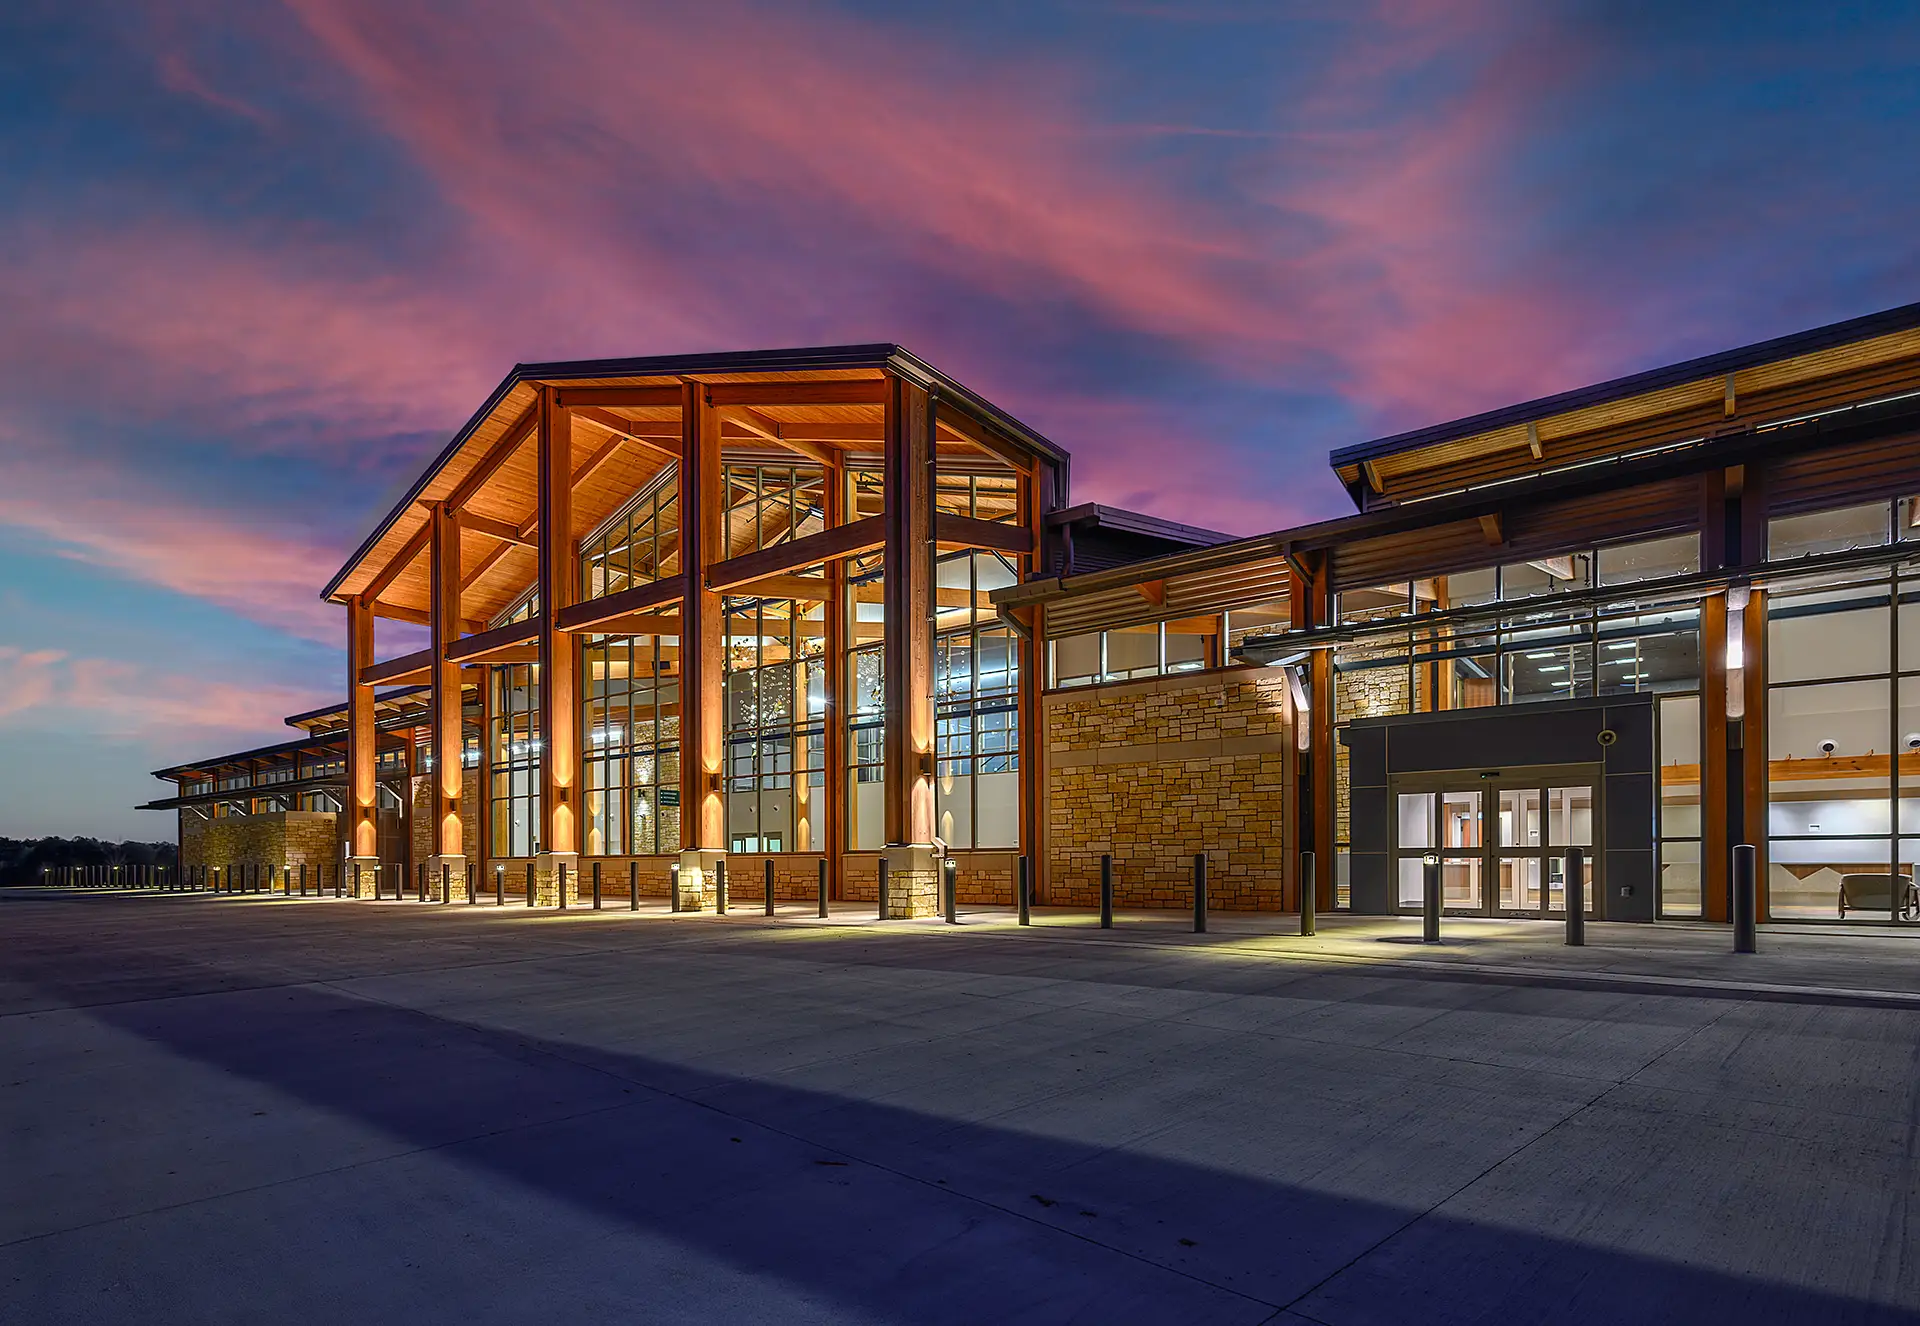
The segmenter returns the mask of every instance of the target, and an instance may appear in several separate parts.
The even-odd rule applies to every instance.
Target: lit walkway
[[[1002,913],[876,927],[854,903],[825,925],[791,903],[771,925],[747,904],[725,919],[628,913],[17,891],[0,895],[1,1298],[8,1321],[516,1321],[1851,1322],[1920,1320],[1920,1261],[1911,1256],[1920,1016],[1871,991],[1913,990],[1910,938],[1763,934],[1761,956],[1733,959],[1719,929],[1597,927],[1578,953],[1541,924],[1451,922],[1440,950],[1405,944],[1414,924],[1324,919],[1321,937],[1301,941],[1290,918],[1214,915],[1204,937],[1180,913],[1128,918],[1103,935],[1082,914],[1045,913],[1023,933]]]

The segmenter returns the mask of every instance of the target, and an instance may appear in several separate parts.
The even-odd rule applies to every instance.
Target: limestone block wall
[[[1190,908],[1193,853],[1209,853],[1209,905],[1219,909],[1280,910],[1293,868],[1297,829],[1291,822],[1296,772],[1291,707],[1285,676],[1278,669],[1238,668],[1184,674],[1047,694],[1043,702],[1047,746],[1046,789],[1048,879],[1040,900],[1051,905],[1098,906],[1100,856],[1110,852],[1115,858],[1116,906]]]
[[[180,852],[181,864],[188,867],[269,866],[277,868],[303,865],[333,867],[338,859],[336,816],[331,812],[290,811],[199,820],[189,815],[182,822]]]
[[[411,778],[412,813],[410,817],[411,870],[434,855],[432,812],[433,789],[431,775],[419,775]],[[477,769],[467,769],[463,778],[460,815],[464,853],[470,861],[479,862],[481,853],[479,834],[479,779]]]

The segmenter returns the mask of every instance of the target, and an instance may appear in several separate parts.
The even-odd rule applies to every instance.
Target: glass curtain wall
[[[583,599],[599,598],[676,573],[679,565],[680,523],[676,462],[669,462],[618,515],[606,523],[582,544],[580,589]]]
[[[1920,854],[1920,580],[1912,563],[1814,575],[1773,582],[1767,600],[1768,896],[1774,918],[1883,922],[1920,920],[1914,873]],[[1884,545],[1913,533],[1908,500],[1776,518],[1769,523],[1769,562]]]
[[[1669,697],[1686,699],[1671,712],[1676,733],[1690,712],[1697,733],[1700,678],[1699,605],[1685,596],[1654,600],[1633,592],[1635,583],[1693,573],[1699,569],[1699,535],[1691,533],[1388,584],[1344,589],[1336,597],[1336,621],[1350,627],[1406,622],[1405,631],[1383,630],[1338,650],[1334,661],[1336,906],[1350,905],[1350,770],[1340,729],[1356,719],[1633,692],[1656,692],[1664,709]],[[1618,587],[1620,596],[1576,606],[1554,602],[1565,595]],[[1676,863],[1685,857],[1689,839],[1697,858],[1697,788],[1693,829],[1675,837]],[[1462,622],[1422,624],[1429,614],[1485,608]]]
[[[678,637],[673,635],[593,636],[583,648],[585,691],[582,714],[584,799],[583,808],[584,852],[596,856],[670,854],[680,849],[680,786]]]
[[[491,801],[492,857],[526,857],[538,852],[537,829],[539,822],[539,689],[537,665],[508,665],[488,669],[493,692],[492,715],[489,734],[492,772]]]
[[[934,672],[936,731],[936,832],[950,848],[1018,847],[1019,837],[1019,765],[1021,738],[1018,711],[1019,680],[1017,643],[1010,629],[998,622],[989,594],[1019,581],[1015,560],[994,552],[963,552],[941,557],[936,573],[937,608]]]
[[[731,851],[749,853],[823,850],[825,843],[825,755],[826,751],[825,604],[820,600],[726,598],[725,704],[728,837]]]

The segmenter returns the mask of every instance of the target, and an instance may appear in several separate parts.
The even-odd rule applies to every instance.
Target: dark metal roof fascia
[[[336,573],[320,594],[322,601],[332,601],[340,585],[504,399],[517,386],[526,381],[641,376],[677,376],[708,373],[772,372],[860,368],[887,369],[956,397],[996,427],[1064,467],[1067,454],[1055,444],[899,346],[889,343],[866,344],[757,351],[517,364]]]
[[[1920,427],[1920,398],[1907,397],[1878,404],[1846,407],[1818,417],[1786,423],[1769,423],[1644,454],[1608,458],[1450,495],[1348,515],[1210,547],[1148,559],[1074,577],[1030,581],[993,592],[992,601],[1009,606],[1110,589],[1226,565],[1247,556],[1317,551],[1357,538],[1381,536],[1500,511],[1517,503],[1552,498],[1568,491],[1591,490],[1604,472],[1610,489],[1708,471],[1756,457],[1805,451],[1823,442],[1843,443],[1847,430],[1894,431],[1901,427]]]
[[[1127,533],[1132,533],[1208,546],[1235,541],[1235,535],[1167,520],[1144,513],[1097,503],[1085,503],[1049,513],[1045,519],[1049,525],[1077,524],[1085,522]]]
[[[287,717],[284,721],[291,726],[296,726],[302,721],[345,710],[347,704],[343,701]],[[431,684],[423,683],[410,686],[393,689],[383,693],[376,693],[376,703],[388,702],[413,693],[425,693],[431,690]]]
[[[1920,302],[1637,373],[1612,380],[1335,450],[1328,457],[1334,468],[1406,451],[1690,382],[1881,335],[1920,327]]]

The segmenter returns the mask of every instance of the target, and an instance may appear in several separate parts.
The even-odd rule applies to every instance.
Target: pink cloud
[[[319,587],[342,556],[339,549],[292,534],[247,523],[228,512],[198,506],[153,489],[133,491],[118,472],[68,459],[51,463],[15,444],[0,461],[0,523],[35,533],[59,554],[137,582],[143,582],[221,606],[250,619],[310,639],[334,645],[345,638],[340,609],[319,602]]]
[[[118,660],[72,657],[60,650],[0,646],[0,724],[18,723],[34,715],[48,715],[67,725],[79,719],[88,730],[118,737],[187,732],[273,734],[284,729],[284,716],[326,702],[326,697],[295,687],[246,685],[177,674]]]

